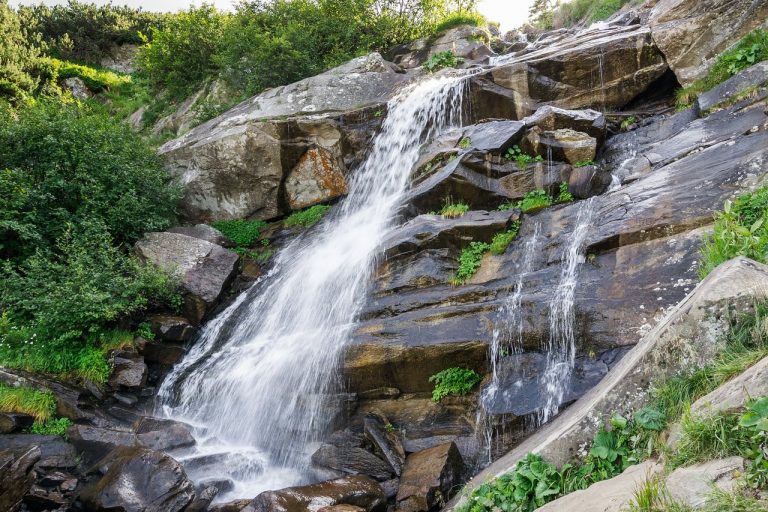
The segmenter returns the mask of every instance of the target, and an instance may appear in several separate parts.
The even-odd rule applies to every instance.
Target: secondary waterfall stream
[[[365,162],[352,175],[348,195],[324,221],[281,251],[271,272],[238,299],[206,327],[191,351],[166,379],[157,395],[164,414],[195,425],[199,446],[194,456],[220,456],[216,476],[227,476],[235,482],[234,496],[252,497],[262,491],[306,482],[312,446],[328,427],[333,415],[331,408],[334,393],[340,389],[336,369],[363,301],[380,243],[393,228],[421,145],[442,131],[460,125],[467,81],[460,75],[445,75],[424,80],[409,87],[389,102],[387,116]],[[209,476],[187,467],[196,480]]]

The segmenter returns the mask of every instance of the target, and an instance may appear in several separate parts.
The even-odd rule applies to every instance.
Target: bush
[[[198,8],[193,7],[169,17],[161,28],[151,27],[151,40],[146,38],[145,45],[140,48],[137,61],[140,71],[155,88],[167,90],[172,98],[180,98],[188,94],[197,87],[207,78],[216,74],[220,70],[215,56],[222,50],[224,28],[230,16],[218,12],[214,6],[204,4]]]
[[[480,14],[476,12],[452,12],[438,21],[433,30],[434,30],[435,35],[455,27],[465,25],[469,25],[477,27],[485,27],[487,24],[487,20]]]
[[[488,243],[473,241],[462,252],[459,258],[459,266],[454,276],[451,280],[451,283],[456,286],[462,285],[475,274],[480,267],[483,255],[491,248]]]
[[[677,92],[678,108],[688,108],[700,94],[707,91],[756,63],[768,60],[768,29],[757,29],[748,34],[737,43],[734,47],[720,55],[716,60],[705,77],[682,89]]]
[[[60,418],[56,419],[50,419],[44,422],[36,421],[29,430],[31,434],[44,435],[51,435],[65,437],[68,430],[72,423],[68,418]]]
[[[152,26],[161,26],[168,15],[146,12],[125,6],[119,6],[110,4],[99,5],[71,0],[65,5],[49,6],[41,4],[28,7],[20,7],[19,13],[31,35],[37,35],[53,54],[64,59],[73,59],[98,64],[105,57],[110,56],[115,47],[125,44],[141,44],[142,40],[139,34],[149,34]]]
[[[33,93],[37,85],[37,81],[29,74],[29,68],[37,58],[39,53],[38,49],[28,41],[27,35],[17,14],[9,6],[7,0],[0,0],[0,99],[5,99],[15,103],[21,102],[27,98]]]
[[[699,268],[699,275],[702,279],[720,264],[737,256],[744,256],[760,262],[766,262],[766,251],[768,251],[768,187],[762,187],[753,192],[745,194],[739,197],[734,201],[725,201],[724,210],[715,215],[715,223],[713,233],[704,239],[701,250],[701,262]]]
[[[463,61],[450,50],[445,50],[447,51],[440,52],[430,57],[424,65],[424,67],[428,72],[433,73],[445,68],[454,68]]]
[[[436,402],[449,395],[464,395],[470,392],[483,378],[473,370],[455,367],[446,369],[430,377],[428,382],[435,382],[435,388],[432,394],[432,399]]]
[[[0,118],[0,161],[6,167],[0,171],[0,257],[18,260],[28,257],[37,249],[49,251],[71,224],[76,227],[87,221],[102,224],[116,243],[131,243],[148,231],[164,230],[174,219],[179,190],[170,185],[170,179],[154,151],[124,123],[111,119],[88,108],[41,101],[33,107],[21,109],[15,120],[12,116]]]
[[[331,206],[327,205],[316,205],[304,210],[295,212],[290,215],[283,221],[283,225],[287,227],[294,226],[300,226],[307,228],[313,225],[321,220],[323,216],[327,213]]]
[[[253,245],[261,237],[261,229],[266,226],[266,222],[259,220],[242,220],[228,220],[215,222],[211,225],[217,229],[228,238],[234,242],[238,247],[247,248]]]

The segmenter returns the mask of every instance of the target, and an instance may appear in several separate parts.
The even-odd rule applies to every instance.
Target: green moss
[[[283,221],[284,226],[301,226],[305,228],[312,226],[322,219],[323,216],[330,210],[331,206],[327,205],[316,205],[307,209],[293,213]]]

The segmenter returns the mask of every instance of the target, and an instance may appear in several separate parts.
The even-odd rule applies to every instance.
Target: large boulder
[[[766,2],[750,0],[660,0],[650,13],[650,26],[654,41],[682,85],[687,85],[706,75],[714,59],[750,31],[760,26],[768,27],[768,6]]]
[[[105,428],[87,425],[75,424],[70,427],[67,433],[69,441],[88,463],[92,463],[101,459],[118,447],[138,447],[140,444],[135,434],[132,430],[125,428]]]
[[[292,487],[274,491],[268,491],[260,494],[243,510],[250,512],[300,512],[338,505],[350,505],[358,507],[367,512],[383,512],[386,508],[386,499],[380,485],[369,478],[362,476],[352,476],[299,487]]]
[[[178,233],[160,232],[147,233],[144,238],[137,242],[134,249],[139,257],[179,276],[186,294],[184,308],[185,316],[194,323],[199,323],[218,301],[235,275],[239,258],[237,254],[212,243]]]
[[[458,57],[467,61],[477,61],[493,54],[488,45],[490,34],[485,29],[469,25],[464,25],[449,29],[435,36],[421,38],[409,44],[396,47],[386,56],[396,64],[406,69],[414,68],[422,65],[431,57],[441,52],[450,51]]]
[[[180,512],[194,499],[194,487],[179,463],[163,453],[144,448],[120,448],[110,453],[108,469],[100,479],[84,488],[80,495],[80,499],[87,509],[96,512],[105,512],[117,510],[125,512]]]
[[[450,442],[409,455],[406,459],[400,482],[400,486],[396,497],[398,510],[405,512],[426,512],[445,503],[461,482],[465,469],[461,455],[456,445]]]
[[[543,104],[564,108],[577,109],[588,107],[608,108],[623,107],[644,91],[668,69],[662,54],[656,46],[647,27],[632,26],[628,27],[611,27],[605,30],[580,32],[574,35],[566,35],[561,40],[526,53],[501,57],[499,65],[472,78],[473,116],[477,119],[496,117],[521,119],[533,113]]]
[[[283,184],[302,156],[311,148],[330,153],[332,161],[340,163],[333,171],[334,182],[333,194],[341,193],[339,174],[354,166],[362,156],[370,133],[380,122],[384,104],[412,77],[375,53],[352,61],[319,75],[287,86],[271,89],[238,105],[224,114],[197,127],[182,137],[169,142],[159,149],[168,169],[185,187],[180,211],[187,220],[209,222],[215,220],[251,217],[269,219],[288,212],[288,202]],[[312,168],[305,170],[303,165],[298,172],[312,172]],[[326,198],[330,195],[322,186]]]
[[[8,449],[0,451],[0,509],[11,512],[17,510],[23,496],[29,491],[35,480],[33,468],[40,458],[41,454],[39,447],[32,445]]]

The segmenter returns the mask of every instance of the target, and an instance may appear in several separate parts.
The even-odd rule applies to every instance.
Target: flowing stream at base
[[[433,77],[410,86],[389,102],[388,114],[365,162],[353,173],[347,197],[319,225],[281,251],[271,272],[207,325],[191,351],[165,380],[157,396],[164,415],[194,424],[199,443],[194,456],[207,455],[220,462],[210,476],[188,468],[195,479],[229,477],[236,485],[230,496],[254,497],[261,491],[305,483],[309,478],[309,459],[313,447],[328,428],[333,416],[333,396],[340,388],[336,369],[363,302],[379,246],[394,226],[396,216],[403,203],[411,170],[418,160],[420,146],[440,132],[460,125],[467,82],[462,75]]]

